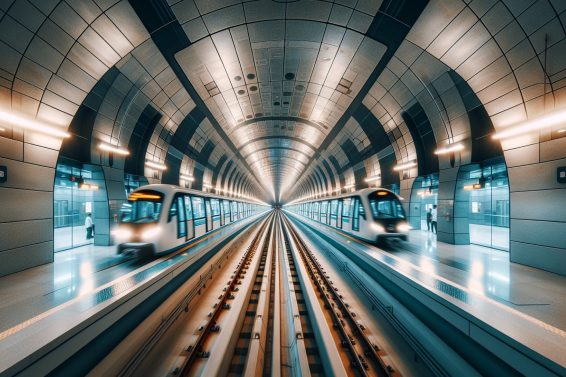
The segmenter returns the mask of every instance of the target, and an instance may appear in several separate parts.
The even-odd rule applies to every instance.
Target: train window
[[[405,218],[405,214],[402,206],[400,202],[394,194],[388,193],[385,195],[381,194],[384,190],[379,193],[382,195],[377,195],[377,193],[373,193],[368,196],[372,213],[374,219],[397,218]]]
[[[330,212],[333,218],[336,218],[337,214],[338,206],[338,200],[333,200],[331,201]]]
[[[222,203],[224,211],[225,218],[230,212],[230,205],[229,201],[225,200],[223,200]]]
[[[220,207],[219,200],[217,199],[211,199],[211,206],[212,216],[219,216],[220,214]]]
[[[193,214],[195,219],[200,219],[205,218],[205,207],[204,198],[195,196],[192,197],[193,210]]]
[[[128,203],[124,203],[121,209],[121,222],[126,223],[149,223],[158,221],[161,211],[163,199],[163,194],[158,192],[145,190],[132,193],[128,198]]]
[[[352,199],[350,198],[344,198],[343,201],[343,211],[342,216],[345,217],[349,218],[350,217],[351,203]]]
[[[186,235],[186,221],[185,223],[186,217],[186,213],[184,207],[184,200],[182,195],[178,195],[175,199],[177,207],[178,212],[177,221],[178,226],[177,229],[177,236],[178,238],[187,236]]]
[[[186,216],[187,221],[188,220],[192,220],[193,218],[192,205],[190,196],[186,195],[184,197]]]

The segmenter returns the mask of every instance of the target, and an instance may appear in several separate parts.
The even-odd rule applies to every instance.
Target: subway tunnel
[[[447,375],[566,375],[566,1],[556,0],[7,0],[0,2],[0,296],[0,375]]]

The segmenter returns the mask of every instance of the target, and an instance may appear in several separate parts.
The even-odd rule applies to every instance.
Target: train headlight
[[[131,230],[128,229],[123,227],[120,227],[110,232],[115,238],[118,243],[120,243],[128,240],[132,238],[132,234]]]
[[[397,231],[400,232],[407,232],[413,228],[408,224],[406,223],[401,223],[397,225]]]
[[[157,226],[155,226],[144,230],[141,234],[141,239],[144,241],[151,241],[155,239],[160,233],[161,232],[161,228]]]
[[[385,228],[381,225],[377,224],[372,224],[372,229],[375,231],[380,233],[384,233],[385,232]]]

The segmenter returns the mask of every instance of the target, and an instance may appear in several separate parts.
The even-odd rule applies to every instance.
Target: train
[[[315,221],[340,230],[364,241],[380,245],[386,240],[408,240],[408,234],[411,228],[407,221],[406,215],[399,196],[390,190],[382,188],[368,188],[354,192],[312,201],[301,201],[284,206],[284,209]]]
[[[150,184],[137,189],[128,195],[127,201],[121,208],[118,227],[111,232],[117,244],[117,254],[137,254],[142,257],[158,256],[172,252],[181,248],[193,240],[224,226],[250,217],[268,210],[269,206],[246,200],[225,197],[165,184]]]

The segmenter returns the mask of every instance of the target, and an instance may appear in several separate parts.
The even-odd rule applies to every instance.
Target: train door
[[[325,224],[327,223],[328,201],[324,201],[322,202],[321,203],[321,217],[320,221]]]
[[[360,215],[360,200],[358,197],[354,197],[352,201],[352,230],[355,231],[359,231]]]
[[[330,202],[330,207],[329,211],[330,217],[329,225],[336,227],[337,227],[337,214],[338,204],[338,200],[335,199]]]
[[[212,216],[212,222],[213,228],[217,228],[222,225],[221,224],[220,208],[220,204],[218,199],[210,199],[211,212]]]
[[[223,200],[222,203],[223,209],[224,224],[230,223],[230,204],[228,200]]]
[[[220,221],[220,226],[226,225],[225,224],[224,212],[224,208],[223,204],[224,200],[220,199],[219,202]]]
[[[342,214],[343,208],[343,200],[341,199],[338,200],[337,217],[337,227],[341,229],[342,229],[343,225],[342,222],[342,218],[343,212]]]
[[[350,198],[344,198],[343,200],[342,217],[342,228],[345,230],[350,231],[352,230],[351,215],[351,209],[352,199]]]
[[[192,205],[190,196],[186,195],[184,197],[185,210],[186,214],[186,227],[187,233],[186,240],[190,240],[190,239],[194,238],[195,233],[193,216]]]
[[[231,213],[232,221],[234,221],[238,220],[237,203],[238,202],[232,201],[231,204]]]
[[[209,198],[205,198],[206,214],[206,224],[207,232],[212,231],[210,230],[214,229],[213,224],[212,212],[211,207],[211,202]]]
[[[186,215],[183,196],[179,194],[175,197],[176,202],[178,215],[177,218],[177,238],[181,238],[186,239]]]
[[[204,197],[195,196],[191,196],[193,215],[195,234],[196,237],[200,236],[206,233],[206,213],[204,201]]]

